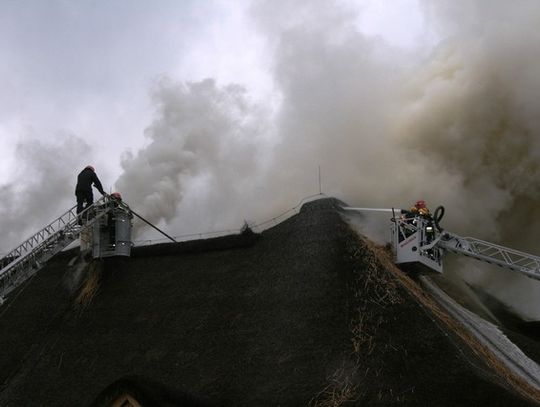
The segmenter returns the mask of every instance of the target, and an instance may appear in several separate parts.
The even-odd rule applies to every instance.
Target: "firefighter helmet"
[[[427,207],[423,207],[418,210],[418,214],[424,216],[429,216],[430,214],[429,209]]]

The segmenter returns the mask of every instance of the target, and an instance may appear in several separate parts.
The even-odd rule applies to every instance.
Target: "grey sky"
[[[199,80],[210,76],[224,83],[243,83],[254,95],[267,95],[272,85],[266,68],[271,64],[271,59],[249,14],[251,3],[247,1],[231,2],[217,0],[199,1],[92,1],[42,0],[0,1],[0,86],[0,183],[9,181],[16,166],[14,154],[15,143],[27,138],[56,139],[59,132],[74,134],[86,140],[95,150],[87,157],[81,157],[81,162],[95,162],[109,187],[119,174],[120,154],[127,149],[136,149],[144,143],[143,131],[151,122],[153,110],[148,96],[155,80],[164,75],[179,80]],[[419,35],[419,15],[415,1],[393,2],[394,7],[385,7],[374,1],[357,1],[355,7],[360,11],[359,28],[370,34],[384,34],[390,41],[403,46],[412,46]],[[405,24],[397,24],[405,11],[410,20]]]
[[[155,2],[139,1],[5,1],[0,3],[0,51],[1,55],[0,76],[2,91],[0,95],[1,181],[8,181],[15,164],[13,160],[13,143],[32,136],[42,139],[54,139],[58,131],[73,133],[86,140],[95,147],[95,156],[86,157],[83,161],[93,161],[109,179],[117,176],[120,152],[128,148],[135,148],[143,143],[143,130],[150,123],[152,112],[149,95],[153,82],[163,75],[186,80],[221,74],[219,70],[242,60],[234,52],[242,27],[236,28],[239,5],[231,7],[222,2],[159,1]]]

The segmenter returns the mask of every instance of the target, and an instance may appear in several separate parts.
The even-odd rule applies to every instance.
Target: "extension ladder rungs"
[[[77,215],[75,211],[76,207],[73,207],[8,253],[0,261],[0,298],[4,297],[15,288],[38,271],[52,257],[78,238],[82,231],[92,226],[94,222],[104,216],[108,211],[101,212],[98,216],[91,217],[96,206],[105,203],[107,198],[103,197]],[[78,223],[82,219],[86,219],[85,225],[81,227]]]

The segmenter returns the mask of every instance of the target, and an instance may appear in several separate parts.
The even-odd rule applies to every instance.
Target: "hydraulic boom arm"
[[[540,280],[540,257],[475,238],[467,237],[462,237],[444,230],[438,225],[444,214],[444,208],[440,205],[432,216],[413,215],[408,211],[400,209],[366,208],[358,208],[344,207],[345,210],[364,212],[368,211],[393,212],[392,224],[392,243],[396,264],[408,264],[421,265],[425,268],[442,274],[444,252],[448,251],[499,266],[525,275],[536,280]]]
[[[462,237],[446,232],[442,232],[442,237],[436,244],[445,250],[471,257],[492,264],[522,273],[533,279],[540,280],[540,257],[481,240],[469,237]]]

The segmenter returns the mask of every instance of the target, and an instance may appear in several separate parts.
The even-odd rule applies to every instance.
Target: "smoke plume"
[[[115,184],[132,206],[151,222],[170,222],[179,214],[179,206],[189,193],[203,194],[206,201],[204,211],[195,211],[183,225],[191,224],[195,231],[212,227],[232,214],[236,217],[239,212],[230,208],[245,199],[245,191],[253,192],[256,188],[259,157],[262,153],[266,119],[261,110],[249,101],[243,88],[237,85],[230,85],[219,88],[211,78],[197,83],[178,83],[168,79],[162,79],[156,84],[153,95],[157,108],[157,117],[145,133],[151,142],[136,154],[127,153],[121,162],[124,172]]]
[[[0,230],[2,234],[2,240],[0,244],[0,252],[4,253],[13,248],[25,238],[31,236],[50,221],[60,215],[75,204],[74,194],[76,179],[73,168],[85,168],[91,148],[81,139],[73,135],[59,134],[55,143],[45,142],[30,135],[17,145],[15,152],[17,165],[13,181],[0,187],[0,192],[2,196],[2,204],[0,208]]]
[[[534,100],[540,89],[540,59],[535,51],[540,41],[538,27],[540,5],[528,1],[522,9],[497,1],[486,11],[481,2],[425,2],[424,9],[431,28],[442,40],[426,59],[424,50],[406,53],[386,45],[380,38],[363,36],[356,28],[357,14],[351,8],[322,1],[276,6],[271,2],[257,2],[251,11],[274,58],[270,69],[276,91],[273,101],[253,103],[247,91],[235,85],[220,85],[211,79],[195,83],[160,81],[153,92],[157,117],[145,133],[151,142],[136,154],[126,154],[122,163],[124,172],[116,185],[133,205],[154,222],[166,221],[177,234],[239,226],[242,219],[274,214],[304,196],[318,192],[317,169],[322,168],[322,191],[356,205],[407,207],[420,197],[432,205],[445,204],[448,214],[445,225],[452,230],[538,253],[535,209],[539,207],[538,162],[540,151],[540,105]],[[489,278],[476,273],[472,279],[487,286],[497,286]],[[523,283],[512,278],[522,295]]]
[[[540,58],[535,50],[540,42],[540,34],[535,27],[540,19],[540,5],[535,2],[522,2],[519,7],[510,7],[506,2],[490,2],[488,9],[483,2],[439,2],[437,8],[430,4],[427,9],[446,38],[434,52],[432,57],[418,68],[405,88],[406,99],[397,126],[400,145],[415,154],[426,166],[426,178],[436,173],[441,181],[446,177],[450,182],[429,183],[436,192],[437,198],[450,209],[448,224],[458,232],[464,233],[540,255],[538,244],[540,222],[535,212],[540,206],[539,172],[540,144],[540,105],[537,100],[540,89],[540,79],[536,73],[540,67]],[[486,289],[517,309],[527,317],[538,319],[540,315],[537,299],[540,293],[540,284],[513,274],[479,270],[474,266],[462,272],[465,279]]]
[[[178,83],[168,80],[159,83],[154,94],[157,110],[156,119],[146,132],[151,143],[135,155],[127,155],[123,162],[124,173],[116,184],[129,201],[153,222],[166,221],[180,233],[240,226],[243,219],[261,219],[289,208],[302,197],[318,192],[318,168],[321,167],[323,193],[351,197],[361,196],[374,202],[396,202],[396,192],[377,181],[393,172],[399,178],[401,157],[390,147],[388,124],[397,111],[396,97],[401,74],[390,64],[399,52],[384,47],[380,41],[366,38],[353,29],[354,16],[338,8],[327,22],[325,8],[307,7],[301,14],[310,18],[290,22],[266,11],[267,3],[252,11],[268,39],[268,49],[274,56],[273,76],[276,92],[272,101],[252,103],[243,90],[234,85],[219,86],[213,79],[195,83]],[[284,7],[279,11],[290,16],[295,14]]]

